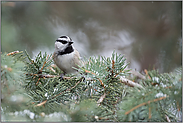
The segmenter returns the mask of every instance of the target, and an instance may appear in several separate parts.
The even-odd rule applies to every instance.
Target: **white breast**
[[[76,71],[72,68],[74,65],[74,60],[73,62],[74,58],[74,52],[71,53],[62,55],[59,55],[56,57],[54,59],[55,64],[63,71],[67,73],[67,74],[75,72]]]

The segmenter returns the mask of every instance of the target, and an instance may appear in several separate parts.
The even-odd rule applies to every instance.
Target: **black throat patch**
[[[72,46],[70,44],[65,50],[59,51],[58,50],[58,55],[62,55],[72,53],[74,50]]]

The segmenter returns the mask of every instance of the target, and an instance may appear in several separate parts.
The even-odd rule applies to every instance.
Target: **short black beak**
[[[75,42],[70,41],[69,44],[70,45],[74,43]]]

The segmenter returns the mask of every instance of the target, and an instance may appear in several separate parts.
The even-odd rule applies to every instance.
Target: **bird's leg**
[[[66,73],[65,72],[59,75],[61,76],[59,77],[60,81],[65,79],[63,77]]]
[[[83,76],[88,74],[86,73],[82,74],[84,73],[80,73],[83,80],[84,82],[85,80],[85,76]]]
[[[85,77],[83,76],[80,78],[84,80],[82,81],[85,81]]]

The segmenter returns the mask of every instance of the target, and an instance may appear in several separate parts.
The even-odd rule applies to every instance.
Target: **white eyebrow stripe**
[[[68,36],[66,37],[68,37],[71,42],[73,40]]]
[[[56,40],[62,40],[69,41],[69,39],[67,38],[59,38]]]

